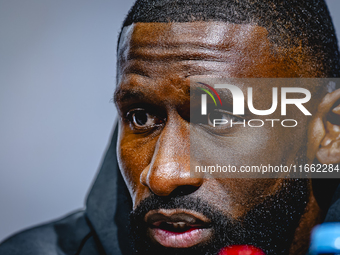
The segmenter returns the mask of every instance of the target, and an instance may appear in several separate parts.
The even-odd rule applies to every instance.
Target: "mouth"
[[[149,211],[146,215],[144,219],[148,226],[148,233],[152,240],[165,247],[178,248],[187,248],[209,240],[212,236],[211,221],[203,215],[199,213],[192,211],[181,209],[170,210],[162,209]]]

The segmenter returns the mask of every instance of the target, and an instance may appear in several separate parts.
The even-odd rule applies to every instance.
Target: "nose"
[[[171,194],[183,195],[197,190],[202,184],[204,178],[194,178],[190,177],[190,128],[189,123],[181,119],[180,121],[167,123],[163,129],[157,141],[152,159],[150,163],[143,171],[140,177],[140,181],[143,185],[148,187],[151,192],[159,196],[168,196]]]

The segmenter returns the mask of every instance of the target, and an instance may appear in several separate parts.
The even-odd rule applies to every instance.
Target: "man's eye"
[[[127,113],[127,117],[131,125],[136,129],[145,129],[155,127],[153,126],[161,124],[165,121],[163,120],[162,120],[156,116],[147,112],[145,109],[133,109]]]
[[[228,128],[232,126],[232,123],[239,123],[245,121],[241,118],[231,114],[226,111],[222,110],[215,110],[207,114],[207,121],[209,126],[217,128]]]
[[[150,120],[149,114],[148,114],[144,111],[137,111],[132,114],[132,117],[134,125],[139,126],[144,126],[148,124],[153,124],[151,123],[147,123],[151,121]]]

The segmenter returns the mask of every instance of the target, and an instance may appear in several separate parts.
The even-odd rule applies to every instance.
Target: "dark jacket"
[[[96,255],[101,254],[112,255],[131,254],[132,250],[129,244],[127,224],[128,220],[128,215],[131,210],[131,200],[127,189],[120,173],[117,163],[116,152],[117,132],[116,128],[99,173],[87,199],[85,210],[75,212],[64,218],[59,220],[24,231],[9,238],[0,245],[0,255]],[[340,185],[336,191],[326,217],[326,221],[340,221]]]

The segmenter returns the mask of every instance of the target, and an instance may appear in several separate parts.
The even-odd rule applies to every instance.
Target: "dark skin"
[[[316,70],[308,51],[300,47],[293,48],[275,47],[268,39],[268,34],[265,28],[253,25],[240,25],[217,22],[193,22],[189,23],[136,23],[124,29],[119,47],[118,85],[115,95],[115,101],[121,118],[119,124],[118,158],[121,171],[131,195],[134,207],[138,206],[142,200],[153,194],[162,197],[168,197],[180,189],[186,195],[199,197],[233,219],[239,219],[267,197],[276,193],[282,187],[283,179],[219,179],[199,177],[195,178],[190,177],[189,129],[191,124],[189,115],[190,97],[190,79],[204,77],[263,78],[300,78],[323,77],[324,75]],[[279,165],[285,157],[285,164],[294,164],[295,155],[300,151],[305,150],[309,164],[318,156],[318,160],[323,163],[340,162],[339,144],[339,131],[333,126],[326,126],[325,117],[329,111],[339,114],[339,110],[332,106],[340,97],[340,92],[336,91],[326,96],[326,89],[314,90],[310,88],[313,99],[305,105],[314,116],[309,118],[295,110],[289,117],[299,120],[299,126],[292,131],[284,128],[272,128],[264,127],[252,132],[240,129],[233,131],[244,138],[232,142],[228,139],[219,138],[225,150],[219,152],[218,157],[222,156],[228,162],[233,165],[257,165],[264,163]],[[305,254],[308,247],[309,233],[312,227],[322,221],[323,215],[310,189],[308,204],[294,235],[289,254]],[[254,100],[258,109],[269,109],[271,100],[271,93],[255,94]],[[200,135],[195,138],[206,151],[214,151],[214,137],[209,144]],[[145,122],[141,122],[136,119],[136,108],[138,113],[144,116]],[[171,215],[176,214],[176,210],[164,211],[156,212]],[[157,238],[149,231],[150,238],[157,242]],[[166,244],[170,247],[177,247],[174,243]],[[201,241],[209,238],[208,232]],[[241,88],[245,93],[246,88]]]

